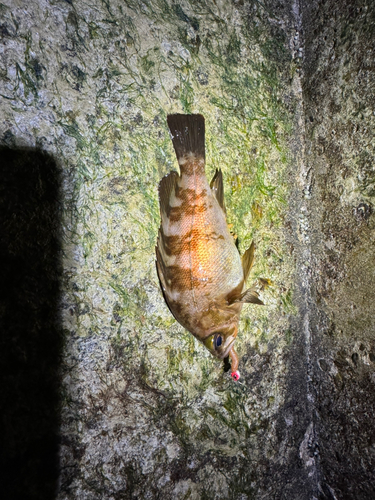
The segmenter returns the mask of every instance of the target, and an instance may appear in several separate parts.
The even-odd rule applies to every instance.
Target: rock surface
[[[372,410],[375,404],[374,351],[375,319],[371,305],[375,297],[373,284],[375,275],[374,260],[375,226],[373,208],[375,192],[375,174],[373,129],[375,122],[373,106],[375,77],[372,61],[375,47],[375,12],[372,3],[364,1],[340,2],[328,1],[323,5],[306,2],[302,5],[302,20],[305,32],[305,45],[303,99],[305,109],[306,163],[311,170],[312,181],[311,216],[312,281],[311,296],[314,305],[311,317],[311,345],[314,356],[311,368],[311,390],[314,397],[315,427],[319,442],[319,465],[322,488],[328,498],[364,500],[375,497],[375,431]]]
[[[373,422],[375,366],[373,299],[374,263],[374,204],[375,186],[373,124],[375,13],[370,1],[229,1],[115,0],[100,2],[6,0],[0,6],[0,139],[6,153],[28,165],[40,149],[56,178],[52,184],[35,169],[34,185],[61,189],[52,210],[42,195],[37,201],[50,218],[40,220],[33,245],[39,268],[47,270],[18,304],[35,304],[35,331],[26,319],[9,328],[13,318],[5,315],[1,360],[14,356],[12,364],[3,364],[10,388],[1,392],[4,437],[2,458],[4,481],[14,485],[18,463],[39,473],[21,474],[16,487],[8,487],[8,498],[50,499],[55,483],[58,500],[131,499],[366,499],[374,497],[375,432]],[[257,247],[253,277],[271,278],[273,285],[262,294],[267,307],[245,306],[237,341],[242,379],[236,385],[220,364],[174,320],[162,298],[154,264],[154,249],[159,222],[157,186],[161,177],[177,167],[165,119],[170,112],[202,113],[206,120],[207,173],[210,178],[218,166],[223,170],[228,219],[238,237],[241,253],[255,240]],[[59,326],[54,323],[59,263],[51,255],[53,248],[62,265]],[[51,386],[22,385],[26,374],[34,380],[51,377]],[[0,200],[12,212],[13,191],[2,189]],[[55,467],[56,426],[60,420],[59,468]],[[50,342],[53,356],[31,346]],[[14,184],[10,159],[2,168]],[[34,367],[26,372],[19,369],[23,362]],[[10,263],[6,243],[1,254]],[[23,349],[11,350],[26,338]],[[12,231],[4,215],[4,231]],[[52,442],[47,452],[39,443]],[[26,202],[22,213],[32,213]],[[51,320],[41,319],[47,309]],[[62,404],[56,414],[57,396]],[[47,417],[41,421],[37,408]]]

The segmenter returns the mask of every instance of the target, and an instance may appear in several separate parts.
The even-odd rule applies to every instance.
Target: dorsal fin
[[[156,267],[159,280],[164,299],[167,305],[173,316],[177,319],[174,314],[169,302],[168,292],[167,291],[166,274],[166,270],[162,254],[164,253],[162,247],[160,232],[159,231],[159,235],[157,245],[155,248],[156,254]]]
[[[250,246],[246,251],[242,257],[242,266],[244,274],[244,281],[246,282],[250,273],[254,261],[254,257],[255,247],[254,242],[252,242]]]
[[[163,235],[162,228],[160,228],[157,240],[157,244],[155,248],[156,256],[156,265],[157,273],[159,280],[164,299],[170,311],[176,320],[180,322],[175,313],[175,307],[172,307],[173,303],[173,300],[170,295],[170,287],[168,281],[170,284],[170,274],[166,265],[165,262],[166,255],[165,254],[164,239]]]
[[[193,155],[198,159],[205,159],[205,124],[204,117],[199,114],[173,114],[167,116],[167,121],[172,137],[173,144],[178,161],[185,156]]]
[[[176,171],[171,171],[170,173],[162,178],[159,184],[159,197],[160,209],[162,216],[164,215],[168,217],[170,209],[170,199],[174,192],[177,180],[180,177]]]
[[[211,181],[210,183],[210,187],[218,202],[220,206],[223,210],[226,215],[225,201],[224,200],[224,192],[223,179],[222,172],[220,169],[216,169],[214,176]]]

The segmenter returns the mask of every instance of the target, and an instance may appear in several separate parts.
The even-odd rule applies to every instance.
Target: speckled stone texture
[[[311,201],[312,297],[314,305],[311,316],[312,348],[314,358],[310,368],[311,386],[314,404],[321,486],[327,498],[366,500],[375,497],[375,429],[373,411],[375,404],[375,353],[374,348],[375,320],[374,309],[375,257],[374,253],[375,233],[374,201],[375,193],[374,108],[375,74],[373,65],[375,50],[375,11],[373,2],[367,1],[319,2],[301,2],[305,49],[303,87],[303,99],[305,112],[306,164],[311,171],[312,195]]]
[[[374,498],[375,429],[373,423],[375,364],[373,300],[374,264],[374,207],[375,183],[373,125],[375,8],[363,1],[211,0],[94,0],[90,3],[72,0],[6,0],[0,4],[0,119],[1,159],[0,201],[6,209],[0,221],[7,237],[0,243],[6,279],[1,281],[1,373],[7,381],[0,391],[2,433],[1,482],[8,499],[108,500],[149,499],[365,500]],[[228,220],[243,252],[254,239],[257,246],[253,277],[271,278],[273,284],[261,295],[266,307],[245,306],[238,339],[241,379],[236,385],[220,363],[174,320],[163,300],[154,266],[154,249],[159,223],[157,188],[159,179],[177,166],[165,119],[171,112],[202,113],[206,120],[206,150],[208,178],[219,166],[223,171]],[[23,266],[13,263],[14,248]],[[30,177],[16,173],[29,168]]]

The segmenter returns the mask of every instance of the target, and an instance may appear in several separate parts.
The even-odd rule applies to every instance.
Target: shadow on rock
[[[40,151],[30,149],[18,150],[2,147],[0,151],[0,373],[1,384],[0,389],[1,428],[0,433],[0,480],[2,496],[8,500],[51,499],[56,495],[58,474],[59,418],[59,397],[60,391],[59,368],[62,346],[62,331],[59,319],[60,281],[61,277],[61,235],[60,170],[52,157]]]

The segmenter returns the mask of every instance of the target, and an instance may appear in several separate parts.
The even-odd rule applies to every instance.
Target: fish
[[[231,360],[231,376],[236,381],[240,379],[238,355],[233,347],[237,336],[241,311],[244,303],[263,304],[259,297],[256,284],[246,290],[246,283],[253,265],[255,248],[254,241],[241,257],[227,223],[224,193],[223,175],[221,169],[217,169],[209,184],[205,172],[205,120],[201,114],[172,114],[166,117],[181,174],[174,170],[161,179],[158,189],[161,221],[156,244],[156,268],[160,284],[165,301],[175,319],[209,350],[212,355],[225,361]]]

